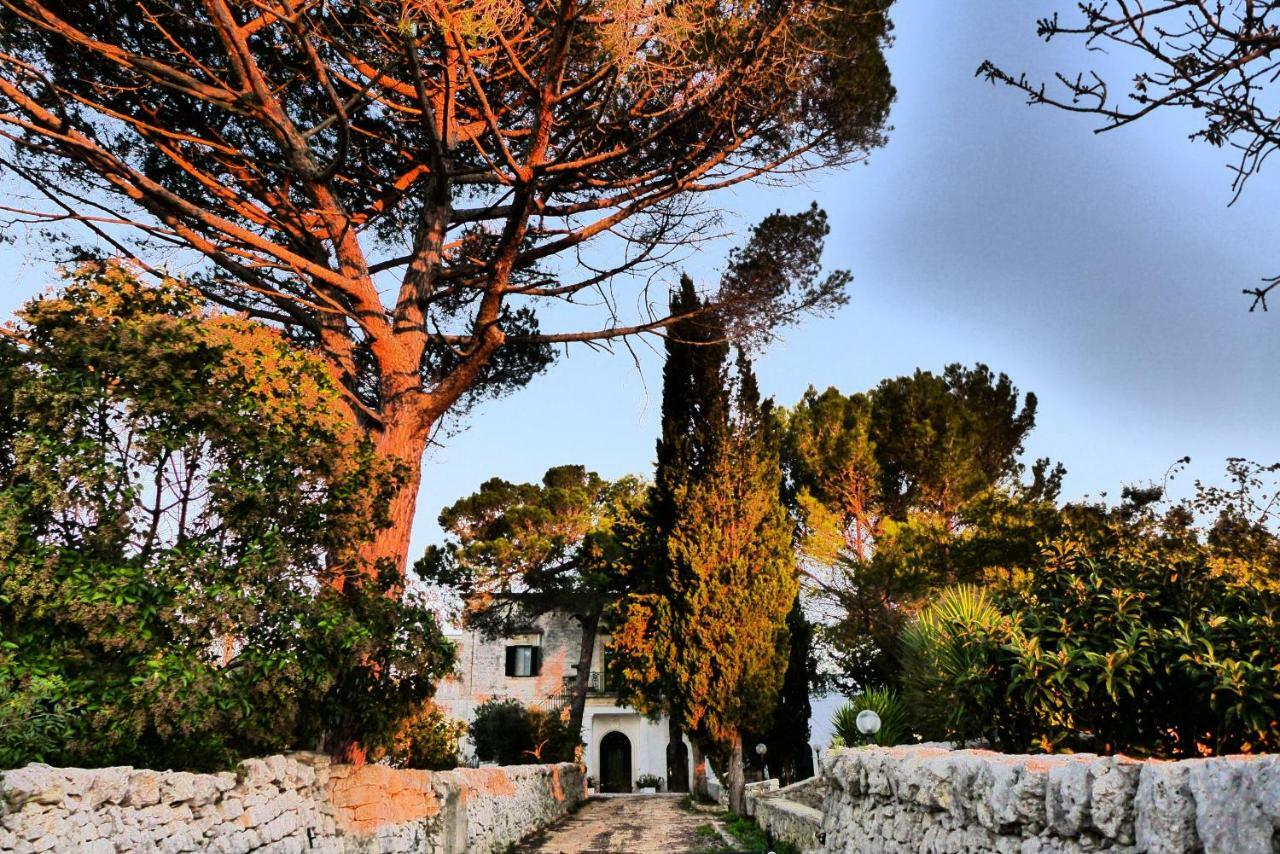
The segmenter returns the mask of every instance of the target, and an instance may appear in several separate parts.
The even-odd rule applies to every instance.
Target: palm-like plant
[[[992,722],[1005,699],[1005,679],[1001,678],[995,655],[1011,638],[1016,630],[1010,619],[997,608],[984,589],[965,585],[947,589],[904,628],[901,637],[903,660],[903,697],[912,725],[927,738],[962,741],[990,735]]]
[[[856,721],[858,714],[864,710],[874,711],[880,718],[881,728],[871,739],[879,746],[890,746],[913,741],[906,712],[899,693],[891,688],[871,687],[845,702],[835,713],[832,722],[836,735],[847,745],[861,744],[865,738],[858,729]]]

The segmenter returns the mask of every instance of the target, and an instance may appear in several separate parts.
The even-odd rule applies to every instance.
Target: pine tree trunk
[[[741,733],[735,733],[728,765],[726,784],[729,795],[729,808],[735,815],[745,815],[745,780],[743,746]]]
[[[703,800],[710,800],[708,783],[706,758],[697,740],[692,738],[692,751],[694,770],[694,775],[692,783],[692,792],[696,798]]]
[[[569,725],[576,738],[580,741],[585,710],[585,702],[589,685],[589,680],[594,651],[603,605],[599,605],[587,614],[579,616],[582,632],[576,679],[570,709]]]
[[[426,448],[430,424],[424,425],[420,413],[408,407],[388,408],[384,414],[383,429],[373,435],[376,451],[381,458],[400,461],[406,467],[405,478],[400,489],[391,500],[388,509],[389,524],[380,530],[361,553],[367,562],[366,570],[371,573],[381,566],[393,568],[402,579],[407,570],[409,542],[420,488],[422,459]]]

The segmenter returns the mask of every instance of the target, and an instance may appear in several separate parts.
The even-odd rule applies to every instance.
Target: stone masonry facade
[[[1140,761],[1121,756],[1069,755],[1008,755],[982,750],[953,750],[936,745],[889,748],[835,750],[823,758],[822,771],[828,791],[823,807],[821,829],[800,848],[825,852],[866,852],[1008,852],[1012,854],[1046,854],[1050,852],[1148,852],[1152,854],[1273,854],[1280,851],[1280,755],[1234,756],[1177,761]]]
[[[425,852],[455,854],[505,851],[513,843],[570,812],[584,799],[584,771],[574,764],[497,767],[436,772],[403,770],[377,765],[356,766],[333,764],[324,756],[302,753],[243,761],[235,771],[207,774],[129,768],[65,769],[36,764],[0,774],[0,852],[85,852],[89,854],[142,851],[169,852],[207,851],[237,854],[252,852]]]

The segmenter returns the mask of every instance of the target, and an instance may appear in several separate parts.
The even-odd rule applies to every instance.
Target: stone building
[[[576,621],[564,614],[550,614],[539,619],[526,632],[506,638],[488,639],[475,630],[453,633],[450,638],[458,645],[457,673],[439,684],[435,701],[452,716],[470,722],[477,706],[491,699],[514,699],[528,706],[560,711],[568,705],[568,688],[576,677],[582,631]],[[593,654],[583,725],[584,758],[588,774],[604,792],[631,792],[636,779],[645,774],[667,779],[668,719],[664,716],[656,720],[647,719],[629,708],[620,705],[606,675],[605,652],[608,636],[599,636]],[[687,737],[682,739],[682,755],[687,766],[692,752]],[[685,780],[691,779],[692,767],[686,767]],[[463,743],[464,756],[471,746]]]

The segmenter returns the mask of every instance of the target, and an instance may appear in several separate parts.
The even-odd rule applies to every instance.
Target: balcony
[[[593,671],[588,674],[587,691],[588,695],[595,694],[608,694],[614,691],[611,675],[601,671]],[[570,692],[574,689],[577,679],[576,675],[564,676],[563,683],[564,690]]]

